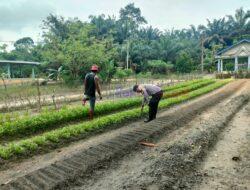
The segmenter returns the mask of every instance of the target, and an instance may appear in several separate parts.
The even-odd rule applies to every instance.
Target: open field
[[[249,154],[247,148],[249,144],[249,108],[250,80],[233,81],[229,80],[216,81],[211,79],[197,81],[189,82],[164,88],[164,97],[160,104],[161,110],[157,119],[147,124],[142,123],[139,106],[140,98],[125,99],[117,102],[103,102],[97,109],[97,118],[92,121],[87,121],[84,109],[66,110],[48,115],[40,115],[30,118],[22,118],[16,122],[3,122],[0,127],[1,143],[0,149],[1,165],[0,179],[1,189],[195,189],[209,189],[239,187],[246,189],[249,185],[249,170],[247,170]],[[141,146],[140,141],[154,143],[153,147]],[[239,175],[239,171],[244,171],[244,175],[241,179],[232,177]],[[222,183],[225,176],[230,179],[227,184]],[[227,161],[227,168],[223,166],[222,157]],[[229,135],[236,143],[230,143]],[[225,150],[233,150],[229,155]]]
[[[0,135],[2,138],[2,145],[4,142],[4,146],[0,146],[0,156],[3,158],[10,158],[12,155],[25,154],[31,151],[35,151],[41,147],[46,146],[50,143],[57,144],[66,139],[69,140],[76,136],[80,136],[94,130],[94,131],[105,127],[125,122],[128,119],[135,119],[141,116],[140,107],[141,102],[140,98],[130,98],[115,102],[105,102],[96,107],[96,116],[104,116],[92,121],[87,121],[86,118],[88,114],[88,108],[78,107],[62,110],[58,112],[50,112],[41,114],[36,116],[17,119],[15,121],[3,122],[0,127]],[[164,88],[165,92],[162,100],[167,99],[161,102],[160,107],[166,107],[192,98],[218,87],[230,81],[228,80],[216,82],[214,79],[201,79],[180,84],[173,87],[172,86]],[[79,122],[83,120],[84,122],[77,124],[64,125],[70,122]],[[26,139],[27,135],[33,136],[38,133],[37,136]],[[24,140],[19,140],[20,134]],[[58,129],[53,130],[56,126]],[[15,140],[17,137],[19,141]],[[59,125],[63,125],[63,128]],[[39,133],[41,130],[42,134]],[[126,109],[131,109],[127,111]],[[109,114],[105,116],[108,112]]]
[[[213,1],[209,0],[149,1],[121,1],[45,0],[41,1],[1,0],[0,5],[0,184],[0,190],[250,190],[250,0],[229,0]]]

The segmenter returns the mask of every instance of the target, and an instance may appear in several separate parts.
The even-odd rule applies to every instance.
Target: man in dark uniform
[[[102,97],[100,89],[99,79],[97,75],[99,69],[97,65],[93,65],[91,68],[91,72],[86,75],[85,78],[84,83],[85,89],[83,101],[84,105],[87,99],[90,103],[89,115],[89,119],[93,120],[94,112],[96,97],[96,90],[98,93],[101,100],[102,98]]]
[[[142,104],[141,110],[143,111],[144,105],[147,104],[148,104],[149,108],[149,115],[148,119],[143,122],[149,122],[156,118],[156,116],[158,108],[159,101],[160,101],[163,95],[163,92],[160,87],[157,86],[152,84],[145,84],[143,85],[134,85],[133,90],[135,92],[142,94],[144,97]],[[151,98],[149,101],[149,96],[151,96]]]

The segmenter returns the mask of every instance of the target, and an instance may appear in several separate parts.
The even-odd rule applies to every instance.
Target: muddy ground
[[[0,189],[99,189],[198,189],[248,189],[250,185],[250,105],[249,101],[250,89],[250,80],[239,80],[211,93],[164,111],[158,114],[158,119],[146,125],[141,121],[74,143],[67,147],[59,149],[45,155],[35,156],[20,163],[13,163],[6,169],[0,172]],[[141,141],[155,143],[156,147],[148,147],[140,145]]]
[[[235,94],[233,99],[227,99],[203,112],[186,125],[179,129],[172,132],[155,142],[158,147],[142,149],[125,157],[119,162],[113,161],[108,168],[97,171],[89,178],[78,178],[78,185],[66,189],[154,189],[203,189],[207,190],[216,189],[246,189],[250,188],[250,163],[249,159],[250,126],[250,102],[246,103],[243,107],[239,107],[239,111],[234,117],[225,119],[222,134],[219,135],[220,129],[213,136],[218,135],[218,137],[213,138],[208,143],[209,137],[203,134],[201,140],[206,142],[196,144],[202,149],[208,149],[203,153],[199,153],[203,151],[188,149],[191,148],[196,149],[194,141],[196,137],[200,138],[202,132],[213,125],[218,128],[216,122],[220,123],[224,116],[226,110],[221,110],[221,108],[229,107],[232,103],[239,100],[239,96]],[[219,117],[218,112],[225,112]]]

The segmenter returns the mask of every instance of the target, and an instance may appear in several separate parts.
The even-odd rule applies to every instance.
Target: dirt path
[[[155,140],[157,148],[142,148],[135,152],[123,158],[120,162],[114,161],[109,165],[105,166],[88,177],[79,178],[76,183],[77,185],[68,189],[77,189],[96,190],[100,189],[104,190],[117,189],[187,189],[192,189],[193,182],[196,181],[196,176],[192,175],[186,180],[180,180],[180,183],[169,184],[169,181],[173,181],[171,178],[175,172],[172,171],[171,175],[164,175],[165,168],[169,161],[164,159],[162,155],[171,147],[192,134],[198,133],[196,132],[202,129],[201,124],[212,120],[212,119],[217,113],[219,109],[225,107],[233,97],[237,97],[240,93],[244,93],[247,88],[242,88],[230,98],[223,101],[219,104],[208,109],[200,115],[199,115],[186,125],[166,135],[159,141]],[[244,109],[236,115],[234,120],[237,119],[239,114],[244,114],[244,118],[240,122],[242,123],[235,123],[235,125],[243,125],[245,126],[239,127],[241,131],[233,135],[239,137],[233,140],[238,140],[246,136],[246,132],[250,132],[249,121],[250,117],[247,118],[246,112],[247,108]],[[249,174],[245,168],[245,178],[240,182],[244,184],[246,190]],[[196,187],[196,189],[208,189],[206,190],[216,189],[215,186],[208,186],[205,184],[201,187]],[[218,156],[217,159],[211,164],[217,163],[219,158]],[[199,173],[195,170],[195,174],[203,174],[208,172]],[[221,143],[226,146],[228,142]],[[223,160],[219,161],[223,166]],[[221,159],[225,156],[226,155],[221,155]],[[224,174],[226,178],[229,174]],[[232,175],[228,180],[232,180]],[[187,140],[191,143],[192,139]],[[246,158],[244,158],[245,163],[246,165]],[[164,116],[163,112],[160,116]],[[226,150],[230,152],[230,148]],[[239,144],[244,144],[244,141]],[[232,181],[231,184],[235,184],[234,182]],[[234,147],[238,150],[238,147]],[[232,133],[235,132],[236,128]]]
[[[230,123],[228,127],[225,131],[220,137],[219,141],[215,147],[209,154],[204,163],[200,172],[205,176],[201,185],[197,185],[194,189],[201,189],[205,190],[216,189],[241,189],[243,190],[250,189],[250,147],[250,103],[248,103],[240,112],[239,111]]]
[[[174,107],[159,114],[160,118],[146,125],[140,121],[121,128],[80,141],[72,144],[68,147],[62,148],[45,155],[35,156],[19,164],[15,163],[8,165],[9,169],[6,169],[0,172],[0,184],[11,182],[7,185],[2,186],[2,190],[11,188],[16,189],[20,188],[27,189],[48,189],[53,188],[64,189],[167,189],[181,189],[179,188],[190,189],[193,185],[193,181],[197,179],[201,174],[197,168],[208,151],[210,146],[217,141],[217,135],[223,130],[224,126],[245,102],[248,99],[240,94],[245,94],[248,90],[250,83],[242,81],[237,81],[220,89],[196,99]],[[156,143],[157,147],[151,148],[140,146],[138,142],[146,139]],[[200,162],[196,164],[196,160]]]

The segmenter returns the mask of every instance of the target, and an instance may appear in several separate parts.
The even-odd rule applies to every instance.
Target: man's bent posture
[[[157,86],[152,84],[146,84],[144,85],[136,85],[133,87],[133,91],[139,93],[143,95],[144,97],[141,109],[143,110],[145,104],[147,103],[149,107],[149,114],[148,119],[143,122],[149,122],[156,118],[156,116],[158,108],[159,101],[160,101],[163,95],[163,92],[160,87]],[[149,96],[151,96],[151,98],[149,101]]]

